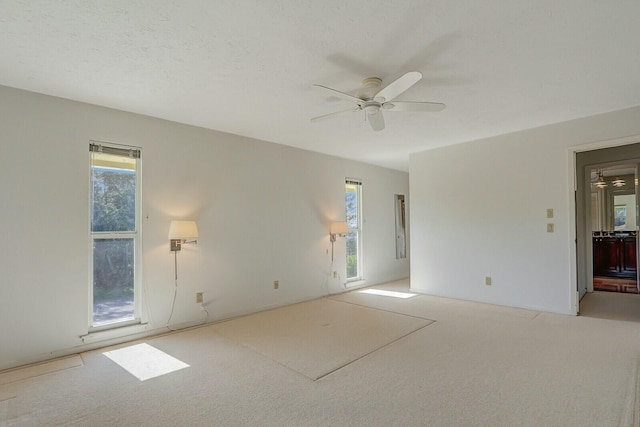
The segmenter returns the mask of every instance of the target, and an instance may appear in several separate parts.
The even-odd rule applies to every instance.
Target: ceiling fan
[[[318,121],[348,112],[355,112],[364,111],[373,131],[382,131],[385,126],[382,110],[405,112],[437,112],[447,107],[444,103],[404,101],[392,101],[397,97],[423,78],[421,72],[413,71],[403,75],[385,87],[380,90],[382,79],[375,77],[366,78],[362,82],[363,87],[359,92],[358,97],[315,83],[313,86],[323,89],[342,99],[355,103],[355,107],[317,117],[311,119],[312,123]]]

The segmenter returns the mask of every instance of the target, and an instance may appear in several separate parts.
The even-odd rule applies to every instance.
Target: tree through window
[[[139,166],[140,150],[131,148],[105,146],[91,143],[90,147],[91,157],[91,213],[92,267],[91,272],[92,284],[90,291],[92,297],[91,324],[94,328],[138,320],[137,252],[138,246]]]
[[[345,216],[349,231],[346,236],[347,276],[347,281],[353,281],[362,279],[362,255],[361,198],[361,194],[362,182],[355,180],[347,179],[345,183],[345,207],[346,209]]]

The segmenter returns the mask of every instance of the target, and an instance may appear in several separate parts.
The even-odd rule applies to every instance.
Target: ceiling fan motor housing
[[[376,77],[370,77],[362,80],[362,84],[363,88],[360,94],[360,98],[364,100],[371,100],[378,91],[381,86],[382,80]]]

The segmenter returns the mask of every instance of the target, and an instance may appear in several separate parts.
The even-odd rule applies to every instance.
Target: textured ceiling
[[[0,5],[0,84],[209,128],[407,171],[409,153],[633,106],[640,105],[640,2],[636,0],[593,1],[585,0],[387,1],[357,0],[227,0],[203,1],[1,0]],[[311,86],[313,82],[356,94],[363,78],[375,76],[383,79],[383,86],[408,71],[421,71],[425,77],[398,99],[447,103],[447,109],[437,113],[385,113],[386,130],[374,133],[358,112],[311,124],[311,118],[352,106]]]

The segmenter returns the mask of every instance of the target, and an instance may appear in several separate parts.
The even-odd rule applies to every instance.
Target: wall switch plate
[[[276,279],[273,283],[274,289],[279,289],[279,281],[277,280]]]
[[[485,278],[485,285],[489,286],[492,285],[492,278],[488,276],[486,277]]]
[[[554,216],[554,210],[550,208],[551,209],[547,209],[546,214],[547,212],[547,218],[553,218]]]
[[[196,303],[203,303],[203,293],[201,292],[197,292],[196,295]]]
[[[337,271],[334,271],[333,274],[333,278],[336,279],[337,277]]]
[[[553,233],[554,231],[554,224],[552,223],[548,223],[547,226],[547,232],[549,233]]]

